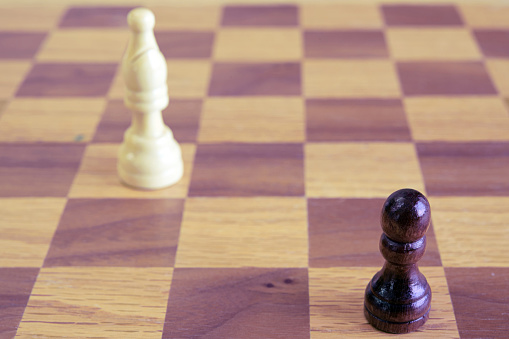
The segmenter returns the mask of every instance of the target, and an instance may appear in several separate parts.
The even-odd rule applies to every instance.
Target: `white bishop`
[[[133,112],[132,123],[124,135],[124,141],[119,151],[118,172],[120,179],[129,186],[145,189],[159,189],[173,184],[180,180],[183,174],[183,163],[180,147],[174,138],[172,132],[163,122],[161,111],[168,106],[167,69],[166,61],[156,42],[153,31],[155,23],[154,15],[150,10],[143,8],[136,8],[128,14],[128,23],[131,30],[131,37],[122,62],[122,72],[125,83],[125,90],[124,103]]]

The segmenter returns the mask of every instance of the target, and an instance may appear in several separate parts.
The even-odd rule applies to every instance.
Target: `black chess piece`
[[[364,314],[369,323],[379,330],[391,333],[408,333],[416,330],[425,323],[429,316],[430,306],[432,293],[429,285],[423,274],[419,271],[417,263],[425,253],[426,241],[425,234],[430,224],[431,218],[429,202],[424,195],[414,189],[401,189],[391,194],[384,204],[381,214],[381,224],[383,232],[380,241],[380,250],[386,261],[383,267],[372,279],[367,286],[365,293]]]

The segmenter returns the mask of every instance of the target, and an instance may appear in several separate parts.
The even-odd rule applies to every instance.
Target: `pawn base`
[[[365,317],[370,324],[377,329],[384,332],[397,334],[408,333],[415,331],[421,327],[429,318],[429,310],[421,317],[417,319],[411,321],[405,322],[391,322],[383,320],[375,316],[364,306],[364,313]]]
[[[172,133],[167,127],[164,134],[158,138],[143,138],[132,133],[131,129],[127,130],[124,136],[124,142],[120,148],[117,168],[119,177],[122,182],[129,186],[140,189],[152,190],[164,188],[174,184],[182,178],[183,174],[183,161],[180,147],[173,137]]]

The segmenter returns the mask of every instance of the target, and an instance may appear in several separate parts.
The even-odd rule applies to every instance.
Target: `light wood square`
[[[482,58],[480,51],[470,31],[465,28],[451,28],[447,29],[441,28],[433,29],[411,28],[399,29],[386,29],[387,41],[391,55],[398,60],[478,60]]]
[[[116,63],[121,60],[129,38],[129,34],[128,30],[122,29],[103,29],[99,30],[95,29],[60,29],[52,32],[43,45],[37,56],[37,61],[52,62],[85,62],[89,63],[94,62],[112,62]]]
[[[363,313],[365,288],[374,275],[381,267],[374,268],[370,267],[344,267],[340,268],[309,268],[310,318],[311,338],[384,338],[392,335],[374,329],[366,320]],[[424,274],[432,290],[432,300],[429,320],[415,333],[397,335],[398,338],[412,337],[433,339],[438,337],[459,338],[453,307],[449,293],[444,271],[442,267],[420,267],[420,271]]]
[[[501,59],[487,59],[485,63],[493,81],[494,81],[496,87],[499,93],[505,96],[509,96],[509,60]]]
[[[506,3],[500,2],[501,3],[491,2],[488,4],[462,4],[458,6],[465,21],[470,27],[477,28],[509,28],[509,8]]]
[[[149,6],[156,18],[156,24],[155,29],[160,31],[165,30],[174,30],[178,29],[193,30],[201,30],[212,29],[218,26],[221,14],[220,8],[215,6],[157,6]]]
[[[64,334],[79,338],[102,337],[111,337],[113,333],[120,338],[160,338],[164,323],[173,270],[169,268],[102,267],[60,267],[41,269],[17,332],[19,337],[60,337]]]
[[[0,31],[47,31],[57,26],[64,9],[63,7],[55,6],[45,3],[38,6],[33,3],[28,6],[2,6],[0,13]]]
[[[430,201],[434,229],[442,261],[445,267],[472,267],[481,266],[506,267],[509,260],[509,253],[507,249],[507,240],[509,236],[509,226],[507,222],[509,218],[509,197],[432,197]]]
[[[208,60],[173,60],[167,60],[168,70],[168,77],[167,84],[168,84],[170,100],[173,98],[202,98],[206,95],[211,73],[211,62]],[[120,67],[116,74],[113,82],[108,94],[108,98],[123,98],[124,94],[124,84]]]
[[[40,267],[42,265],[66,202],[66,199],[60,198],[17,198],[7,199],[0,199],[0,213],[2,216],[2,221],[0,224],[0,231],[2,235],[0,242],[0,267]]]
[[[10,61],[0,60],[0,98],[5,99],[12,97],[15,93],[22,82],[25,76],[28,72],[31,66],[31,61]]]
[[[303,63],[303,83],[304,92],[307,97],[355,97],[359,98],[368,97],[399,97],[401,93],[394,65],[390,61],[382,60],[310,60]]]
[[[300,15],[302,26],[306,28],[327,29],[342,28],[346,29],[351,28],[360,28],[364,29],[371,28],[379,28],[383,27],[383,22],[380,11],[376,5],[372,4],[326,4],[306,3],[301,6],[300,11]]]
[[[243,98],[209,98],[204,102],[199,135],[199,142],[303,142],[305,138],[305,130],[304,104],[301,98],[241,97]]]
[[[0,120],[0,141],[41,141],[58,142],[89,141],[93,136],[95,129],[106,106],[106,99],[76,99],[72,98],[46,99],[18,98],[10,102]]]
[[[385,198],[395,191],[402,188],[413,188],[425,194],[424,185],[414,145],[410,143],[307,143],[305,147],[305,168],[307,197],[376,197]]]
[[[196,148],[195,144],[180,144],[184,162],[184,174],[182,179],[174,185],[164,189],[151,191],[145,190],[137,190],[126,186],[121,183],[117,174],[117,164],[119,144],[90,144],[87,147],[78,172],[71,187],[69,197],[91,198],[182,198],[187,196],[194,156]]]
[[[247,266],[260,267],[307,267],[308,261],[308,244],[306,200],[302,198],[282,198],[190,198],[186,200],[176,260],[176,267],[243,267]]]
[[[302,39],[300,30],[296,29],[282,28],[277,29],[259,28],[254,29],[244,28],[237,28],[231,29],[225,28],[220,30],[216,34],[216,39],[213,54],[215,60],[222,61],[250,61],[254,62],[267,61],[296,61],[302,57]]]
[[[502,100],[497,97],[436,98],[406,98],[404,102],[410,127],[414,140],[431,141],[478,141],[501,140],[509,140],[509,115]]]

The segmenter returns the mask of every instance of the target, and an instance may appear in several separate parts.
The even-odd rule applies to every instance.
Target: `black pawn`
[[[430,224],[431,217],[429,203],[425,196],[413,189],[401,189],[390,195],[384,204],[381,214],[381,223],[383,231],[380,241],[380,250],[386,261],[380,272],[376,273],[368,285],[365,292],[364,314],[369,323],[379,330],[391,333],[408,333],[416,330],[425,323],[429,316],[430,306],[432,293],[425,277],[418,269],[417,263],[425,253],[426,241],[425,234]]]

